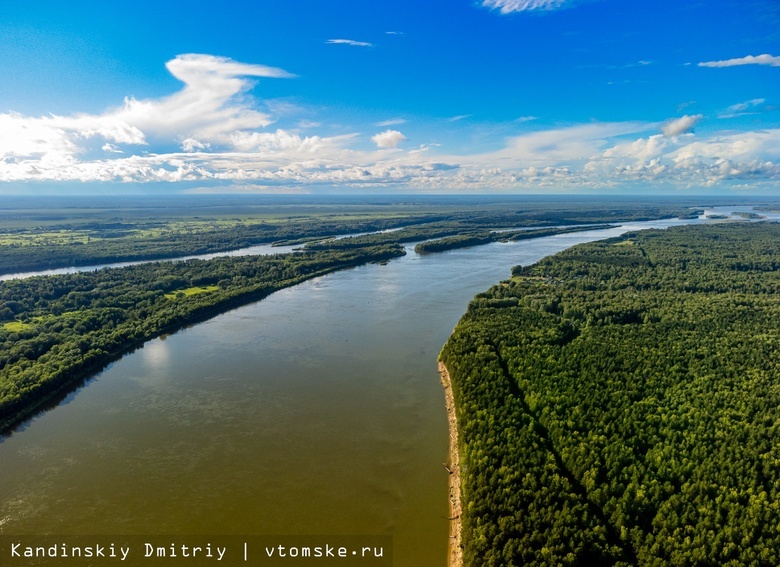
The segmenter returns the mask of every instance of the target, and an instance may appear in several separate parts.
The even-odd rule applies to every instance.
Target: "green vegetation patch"
[[[780,565],[780,350],[780,225],[734,223],[639,232],[620,240],[580,245],[528,267],[514,269],[515,277],[476,297],[441,353],[453,380],[461,442],[465,556],[467,565]],[[613,245],[631,239],[635,246]]]
[[[2,326],[4,330],[11,332],[20,332],[33,329],[37,326],[35,323],[20,321],[11,321],[3,324]]]
[[[165,297],[169,299],[175,299],[217,291],[220,289],[217,285],[213,285],[209,286],[194,286],[173,291],[165,294]]]

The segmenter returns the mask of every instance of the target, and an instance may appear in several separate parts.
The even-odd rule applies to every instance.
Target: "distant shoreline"
[[[458,436],[457,419],[450,375],[444,363],[440,361],[438,365],[441,381],[445,394],[445,403],[447,412],[449,431],[449,463],[448,467],[449,477],[449,530],[448,567],[463,567],[463,552],[461,535],[462,529],[461,483],[460,476]]]

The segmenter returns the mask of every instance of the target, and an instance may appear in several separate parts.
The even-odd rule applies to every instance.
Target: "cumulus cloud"
[[[780,129],[756,132],[734,133],[716,135],[706,139],[696,139],[692,137],[669,137],[656,135],[616,145],[590,160],[582,170],[591,179],[656,182],[665,182],[680,186],[711,186],[737,180],[749,180],[753,183],[776,183],[780,176]]]
[[[399,143],[407,139],[400,131],[389,129],[385,131],[377,134],[371,138],[378,148],[396,148]]]
[[[368,42],[359,41],[348,39],[329,39],[325,42],[328,44],[340,44],[352,46],[363,47],[373,47],[373,44]]]
[[[548,11],[560,9],[574,4],[571,0],[484,0],[482,5],[492,9],[499,9],[502,14],[527,11]]]
[[[235,145],[243,151],[149,154],[100,160],[60,162],[40,160],[34,162],[0,161],[0,179],[11,180],[33,179],[152,182],[179,182],[253,184],[269,187],[294,187],[315,188],[319,185],[439,190],[511,190],[520,188],[599,189],[625,187],[634,182],[697,187],[739,183],[773,186],[780,180],[780,129],[741,133],[728,133],[701,139],[690,136],[668,137],[660,134],[641,136],[658,125],[639,123],[609,123],[583,125],[509,138],[502,149],[484,154],[450,155],[417,149],[409,151],[359,151],[349,147],[356,135],[334,138],[304,137],[281,130],[271,133],[249,133]]]
[[[665,136],[671,137],[680,135],[691,132],[696,124],[703,118],[703,115],[698,114],[696,115],[685,115],[681,118],[669,120],[661,126],[661,130]]]
[[[186,152],[193,152],[202,150],[206,150],[210,148],[210,144],[202,142],[193,137],[189,137],[181,141],[180,145],[182,150]]]
[[[745,57],[725,60],[702,62],[698,63],[698,66],[703,67],[710,67],[717,68],[747,65],[757,65],[780,66],[780,56],[774,56],[767,54],[762,54],[757,56],[749,55]]]
[[[100,114],[32,117],[12,113],[0,114],[0,181],[190,182],[200,187],[232,185],[284,189],[293,187],[314,188],[319,186],[390,187],[402,190],[515,190],[520,188],[607,189],[633,183],[664,183],[675,186],[712,186],[726,183],[773,187],[780,181],[780,129],[686,135],[703,116],[684,116],[662,124],[645,122],[592,123],[543,129],[496,141],[500,147],[494,151],[453,153],[448,142],[432,143],[430,139],[411,149],[403,148],[404,133],[387,127],[402,123],[400,118],[376,123],[383,130],[371,138],[376,147],[364,149],[365,133],[351,132],[334,136],[306,134],[282,128],[268,130],[283,106],[288,120],[300,128],[319,128],[321,123],[297,119],[302,110],[257,99],[251,91],[255,78],[280,78],[292,76],[283,70],[206,55],[182,55],[169,62],[168,68],[184,85],[170,96],[143,100],[127,99],[123,105]],[[747,112],[765,103],[760,98],[730,106],[729,113]],[[466,127],[439,120],[437,127],[461,130]],[[529,115],[513,122],[532,121]]]
[[[264,132],[236,132],[232,139],[232,146],[237,150],[243,152],[255,152],[260,154],[284,151],[286,156],[291,157],[295,156],[316,155],[323,157],[327,156],[332,151],[341,149],[357,135],[353,134],[331,137],[308,136],[304,137],[278,128],[274,133]]]

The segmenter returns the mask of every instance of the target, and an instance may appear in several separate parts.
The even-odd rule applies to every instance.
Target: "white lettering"
[[[383,548],[382,547],[376,548],[377,547],[373,548],[373,557],[378,558],[382,558],[383,556]],[[362,557],[366,557],[367,554],[371,552],[371,548],[369,547],[363,547],[362,550]]]

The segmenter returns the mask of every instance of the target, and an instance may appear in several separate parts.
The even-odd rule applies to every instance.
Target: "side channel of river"
[[[446,458],[448,438],[443,396],[436,368],[436,356],[473,295],[508,277],[512,265],[529,263],[578,243],[618,235],[625,231],[702,221],[657,221],[506,244],[494,244],[419,257],[409,245],[407,255],[384,266],[368,265],[316,279],[148,344],[111,365],[58,407],[35,418],[0,443],[0,534],[278,534],[293,535],[392,534],[396,567],[446,565],[448,523]]]

